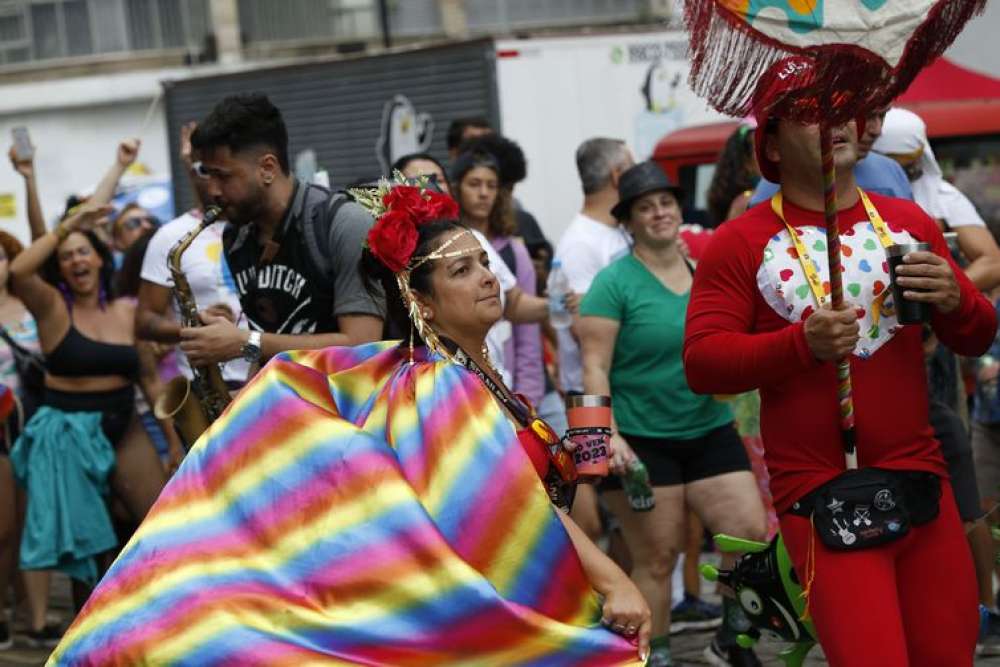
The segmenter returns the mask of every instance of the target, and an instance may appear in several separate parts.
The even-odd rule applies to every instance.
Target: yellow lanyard
[[[795,247],[799,262],[805,272],[807,280],[818,306],[822,307],[825,303],[826,299],[825,291],[818,271],[811,259],[808,249],[802,241],[800,236],[800,232],[790,225],[783,214],[783,199],[780,191],[771,198],[771,207],[774,212],[784,224]],[[858,188],[858,192],[869,219],[883,247],[888,248],[894,244],[886,223],[864,191]]]

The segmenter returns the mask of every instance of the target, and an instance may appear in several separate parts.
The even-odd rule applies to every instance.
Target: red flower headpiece
[[[405,270],[409,264],[418,242],[417,226],[435,220],[458,218],[459,210],[457,203],[448,195],[409,185],[395,185],[381,197],[384,210],[367,235],[367,244],[370,251],[378,260],[395,273]]]

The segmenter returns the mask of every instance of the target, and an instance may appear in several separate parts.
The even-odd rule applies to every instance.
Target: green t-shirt
[[[689,388],[684,372],[682,358],[685,319],[690,293],[678,294],[668,289],[632,254],[614,262],[597,274],[580,307],[580,315],[601,317],[615,320],[620,323],[609,376],[614,414],[620,432],[630,435],[676,439],[691,439],[700,437],[733,419],[730,409],[710,396],[695,395]]]

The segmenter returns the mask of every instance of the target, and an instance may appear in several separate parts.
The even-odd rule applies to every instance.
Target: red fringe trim
[[[871,109],[887,105],[907,88],[922,68],[945,51],[972,17],[983,10],[987,0],[939,0],[928,13],[927,18],[914,32],[897,67],[892,68],[877,54],[853,45],[829,45],[802,49],[785,44],[764,35],[722,5],[721,0],[685,0],[685,21],[690,34],[691,66],[690,81],[691,88],[719,112],[740,118],[752,112],[752,99],[758,80],[777,61],[793,55],[811,56],[817,64],[819,82],[813,95],[821,104],[776,111],[782,115],[806,122],[844,123]]]

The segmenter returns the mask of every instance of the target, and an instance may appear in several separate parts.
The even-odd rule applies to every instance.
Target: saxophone
[[[200,436],[224,411],[231,399],[218,363],[201,367],[192,367],[193,380],[188,380],[183,374],[171,380],[154,404],[154,414],[159,419],[172,418],[177,429],[190,448]],[[217,220],[222,210],[218,207],[212,206],[208,208],[200,223],[175,243],[168,255],[168,263],[174,286],[174,294],[183,327],[202,326],[189,282],[181,269],[181,257],[198,235]]]

